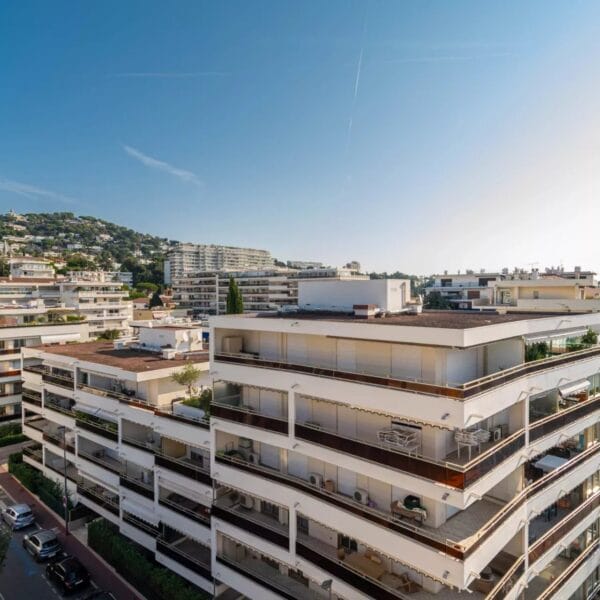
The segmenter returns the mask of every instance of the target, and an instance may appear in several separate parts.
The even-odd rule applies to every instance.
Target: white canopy
[[[546,473],[554,470],[566,463],[568,459],[548,454],[534,464],[534,467],[538,468]]]
[[[590,388],[591,384],[588,379],[580,379],[565,384],[558,387],[558,391],[560,396],[564,398],[571,395],[581,393],[586,391]]]

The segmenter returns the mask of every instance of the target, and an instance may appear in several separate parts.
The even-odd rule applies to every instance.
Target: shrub
[[[205,600],[210,597],[200,590],[191,586],[185,580],[168,569],[158,565],[143,552],[121,535],[115,526],[103,519],[98,519],[88,524],[88,545],[99,554],[148,599],[155,600],[170,600],[175,597],[179,600]]]
[[[19,443],[28,440],[27,436],[20,434],[13,435],[9,435],[0,437],[0,447],[8,446],[10,445]]]
[[[22,485],[38,496],[48,507],[61,516],[64,515],[63,497],[64,493],[63,487],[56,481],[45,476],[39,471],[28,464],[23,462],[22,457],[22,453],[14,453],[9,456],[8,464],[10,473],[23,484]],[[67,500],[69,508],[73,508],[71,501],[68,495]]]
[[[589,345],[593,345],[597,344],[598,340],[598,335],[595,331],[590,328],[589,327],[587,331],[581,338],[581,342],[584,344]]]
[[[22,427],[20,423],[13,422],[15,423],[9,423],[0,426],[0,438],[7,436],[17,435],[22,433]]]
[[[525,360],[528,362],[542,359],[547,357],[549,352],[549,348],[547,342],[537,342],[526,346],[525,355]]]

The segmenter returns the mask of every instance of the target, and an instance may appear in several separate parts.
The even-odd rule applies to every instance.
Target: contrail
[[[361,47],[358,60],[357,67],[351,111],[348,123],[346,144],[345,149],[345,153],[347,154],[349,148],[353,122],[353,116],[357,99],[360,81],[365,42],[366,24],[366,10],[365,10],[361,40]]]

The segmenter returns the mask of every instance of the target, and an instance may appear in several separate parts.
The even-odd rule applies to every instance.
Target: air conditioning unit
[[[238,444],[238,448],[241,449],[248,450],[252,450],[253,445],[253,441],[251,439],[247,438],[240,438]]]
[[[257,465],[260,463],[260,455],[257,453],[253,452],[249,452],[247,455],[247,461],[252,464]]]
[[[368,502],[368,493],[365,489],[356,488],[353,495],[355,501],[359,502],[366,505]]]
[[[310,484],[316,487],[322,487],[323,483],[323,476],[317,473],[310,473],[309,476],[309,480]]]
[[[254,508],[254,499],[249,496],[244,495],[240,496],[240,503],[242,507],[250,510]]]
[[[498,441],[502,439],[502,427],[500,426],[496,426],[498,427],[494,427],[492,431],[492,435],[493,441]]]

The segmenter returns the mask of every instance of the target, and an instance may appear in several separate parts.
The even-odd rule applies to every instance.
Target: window
[[[297,527],[298,531],[307,535],[309,534],[309,523],[308,518],[298,515],[297,518]]]
[[[272,517],[277,520],[279,519],[279,507],[274,504],[265,501],[261,501],[261,513]]]
[[[533,299],[539,299],[539,292],[538,290],[534,290],[533,293]]]

